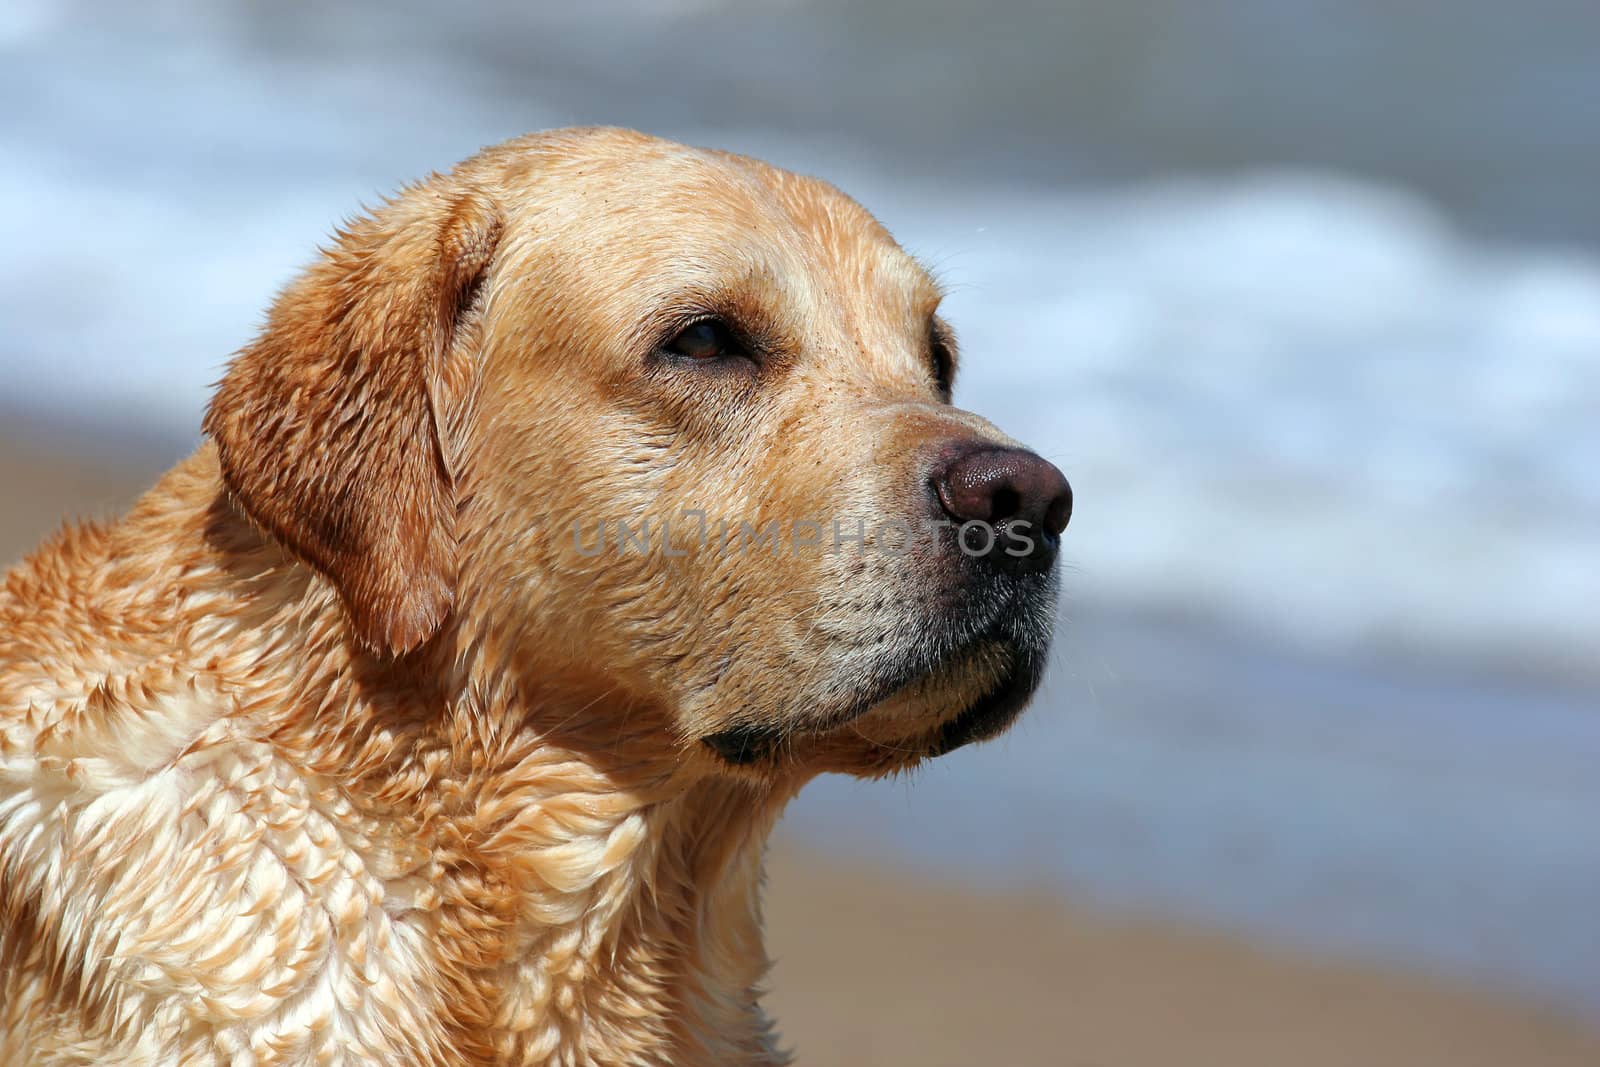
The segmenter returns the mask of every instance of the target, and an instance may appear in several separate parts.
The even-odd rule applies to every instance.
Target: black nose
[[[990,536],[967,536],[961,531],[961,546],[969,554],[981,554],[1020,565],[1047,566],[1053,561],[1061,534],[1070,519],[1073,500],[1070,485],[1059,469],[1036,454],[1021,449],[977,446],[957,453],[933,471],[932,482],[944,511],[958,523],[988,523]],[[990,546],[988,552],[978,552],[986,544]]]

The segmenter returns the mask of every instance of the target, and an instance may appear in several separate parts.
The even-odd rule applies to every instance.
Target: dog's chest
[[[608,920],[632,911],[624,886],[645,827],[635,813],[598,816],[593,800],[528,796],[498,828],[491,856],[471,845],[471,831],[434,811],[428,817],[352,802],[350,789],[332,776],[313,773],[241,719],[218,714],[221,697],[187,688],[138,711],[104,688],[70,707],[59,707],[31,737],[15,729],[0,756],[0,908],[35,916],[30,928],[2,927],[13,976],[0,978],[0,1062],[158,1064],[578,1062],[597,1031],[643,1064],[669,1043],[667,946],[645,935],[608,940]]]
[[[152,767],[148,759],[162,742],[144,735],[140,725],[172,735],[172,720],[201,709],[167,707],[167,718],[100,720],[81,711],[64,716],[24,751],[14,745],[0,755],[0,854],[6,874],[0,906],[31,921],[5,928],[7,958],[17,964],[0,1021],[9,1041],[24,1041],[47,1062],[106,1062],[279,1063],[443,1061],[448,1047],[426,922],[431,888],[428,854],[397,827],[361,815],[337,790],[316,784],[266,743],[241,737],[229,720],[218,719],[182,743],[182,751]]]

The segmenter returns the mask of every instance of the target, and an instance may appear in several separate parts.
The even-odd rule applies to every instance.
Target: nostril
[[[1070,485],[1063,479],[1059,492],[1050,503],[1045,516],[1045,526],[1049,533],[1057,535],[1061,534],[1069,523],[1073,509],[1073,495]]]
[[[992,497],[992,519],[997,520],[1013,517],[1020,512],[1022,503],[1020,494],[1013,488],[1006,486],[997,490]]]

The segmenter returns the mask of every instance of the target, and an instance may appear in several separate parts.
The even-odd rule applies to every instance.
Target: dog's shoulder
[[[260,708],[262,664],[290,657],[283,647],[255,647],[252,621],[289,612],[306,597],[306,582],[230,511],[211,457],[205,450],[161,480],[120,522],[63,529],[6,576],[0,592],[0,998],[0,1062],[30,1062],[53,1047],[71,1051],[83,1062],[169,1063],[178,1049],[187,1063],[230,1063],[252,1042],[332,1040],[351,1007],[384,1022],[380,1036],[343,1037],[406,1061],[429,1062],[425,1049],[441,1047],[409,973],[389,974],[377,960],[421,956],[418,938],[383,916],[380,888],[349,841],[337,791],[307,774],[274,745]]]

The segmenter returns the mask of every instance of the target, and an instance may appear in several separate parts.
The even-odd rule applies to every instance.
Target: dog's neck
[[[694,771],[663,741],[658,711],[612,694],[549,690],[505,653],[456,629],[399,661],[368,655],[349,638],[335,594],[217,497],[196,514],[211,556],[191,573],[221,576],[215,587],[230,597],[220,629],[215,605],[198,625],[208,632],[206,655],[228,664],[237,691],[236,733],[271,745],[274,759],[302,778],[295,786],[375,881],[382,911],[371,917],[411,931],[432,975],[412,982],[435,995],[440,1032],[426,1041],[442,1060],[504,1063],[778,1063],[757,999],[765,969],[758,897],[765,839],[790,793]]]
[[[447,1000],[454,1042],[461,1051],[497,1063],[591,1062],[768,1063],[774,1059],[757,999],[766,968],[760,925],[759,896],[764,844],[783,799],[740,783],[704,778],[687,782],[647,762],[629,763],[622,754],[598,751],[580,731],[562,725],[582,711],[593,721],[625,722],[630,710],[573,703],[498,706],[465,695],[457,702],[426,709],[440,717],[414,734],[406,749],[380,753],[350,730],[347,744],[295,746],[334,775],[338,766],[364,768],[358,777],[345,776],[353,805],[366,809],[364,824],[430,844],[421,869],[397,872],[400,883],[422,872],[434,891],[428,925],[442,972],[453,977]],[[385,732],[378,748],[391,748],[397,735]]]

